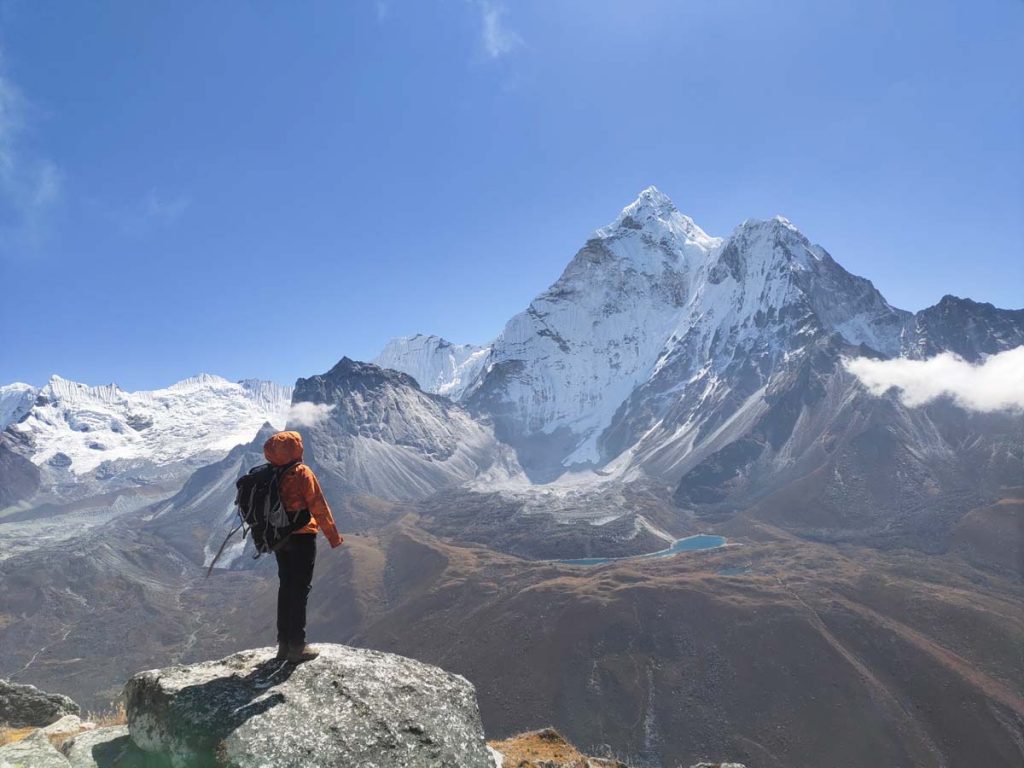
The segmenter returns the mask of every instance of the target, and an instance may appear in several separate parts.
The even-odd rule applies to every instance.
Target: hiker
[[[288,467],[278,477],[278,489],[281,503],[288,512],[308,511],[310,518],[308,524],[291,533],[275,551],[278,567],[279,584],[277,613],[278,659],[297,663],[315,658],[319,653],[306,643],[305,629],[307,601],[311,586],[316,554],[316,534],[321,529],[333,549],[342,544],[343,540],[336,527],[333,517],[314,472],[302,462],[303,444],[299,432],[285,431],[274,434],[264,443],[264,456],[275,468]]]

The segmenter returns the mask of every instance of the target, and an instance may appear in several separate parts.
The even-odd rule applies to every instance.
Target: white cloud
[[[965,409],[982,412],[991,412],[1003,410],[1024,410],[1024,345],[988,357],[978,364],[972,364],[951,353],[944,353],[926,360],[911,360],[907,359],[877,360],[864,357],[844,360],[844,367],[858,378],[872,394],[879,396],[894,388],[898,389],[901,402],[910,407],[923,405],[941,397],[948,397]]]
[[[523,45],[524,41],[519,35],[505,26],[504,19],[507,10],[503,4],[497,0],[476,0],[474,2],[481,14],[482,30],[482,41],[486,52],[492,58],[497,59],[512,52]]]
[[[335,405],[331,404],[304,402],[292,404],[288,416],[288,425],[294,427],[314,427],[326,420],[334,410]]]
[[[61,196],[62,174],[54,162],[33,152],[25,143],[26,117],[29,105],[17,87],[5,74],[0,59],[0,241],[4,253],[35,248],[45,234],[47,218]]]

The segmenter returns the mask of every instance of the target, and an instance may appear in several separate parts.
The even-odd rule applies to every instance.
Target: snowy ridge
[[[417,334],[413,336],[392,339],[372,362],[381,367],[400,371],[413,377],[424,391],[449,397],[455,400],[460,399],[467,388],[478,375],[491,348],[466,344],[453,344],[438,336]]]
[[[89,386],[55,376],[35,394],[33,405],[19,422],[8,425],[7,429],[32,462],[81,475],[95,470],[105,461],[147,461],[159,465],[188,460],[212,451],[225,451],[238,444],[248,442],[265,421],[283,427],[290,403],[291,388],[267,382],[248,381],[236,384],[220,377],[203,374],[159,390],[128,392],[115,385]]]

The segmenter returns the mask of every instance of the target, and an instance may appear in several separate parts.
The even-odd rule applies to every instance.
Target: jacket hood
[[[263,448],[265,457],[272,465],[281,466],[297,461],[301,461],[303,456],[303,445],[301,435],[294,431],[283,431],[272,435],[265,443]]]

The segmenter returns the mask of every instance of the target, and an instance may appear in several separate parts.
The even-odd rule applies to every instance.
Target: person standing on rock
[[[278,468],[294,464],[281,475],[278,481],[278,492],[284,508],[290,512],[309,510],[311,522],[290,535],[283,545],[275,551],[278,567],[279,584],[277,609],[278,659],[297,663],[315,658],[319,653],[306,643],[306,618],[308,598],[311,588],[316,556],[316,533],[322,531],[333,549],[341,545],[343,540],[336,527],[333,517],[314,472],[302,462],[303,444],[299,432],[285,431],[274,434],[264,443],[264,454],[268,462]]]

